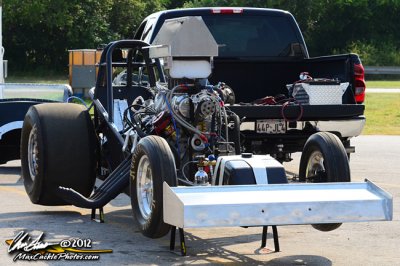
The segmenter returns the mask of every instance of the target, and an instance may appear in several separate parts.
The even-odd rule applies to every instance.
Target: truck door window
[[[153,31],[154,26],[154,23],[156,19],[155,17],[150,17],[152,18],[149,18],[145,27],[143,31],[143,33],[141,37],[141,40],[148,42],[149,42],[151,34],[148,34]]]
[[[140,39],[141,35],[142,36],[144,29],[144,28],[147,23],[147,21],[143,21],[145,22],[142,22],[138,29],[134,32],[134,39]]]

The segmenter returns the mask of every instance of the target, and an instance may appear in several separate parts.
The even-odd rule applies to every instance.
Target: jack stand
[[[275,252],[279,252],[280,251],[279,240],[278,234],[277,227],[276,225],[272,225],[273,234],[274,244]],[[268,226],[263,226],[262,238],[261,247],[261,248],[265,248],[266,247],[267,237]]]
[[[182,256],[186,256],[186,247],[185,243],[184,232],[183,228],[178,228],[179,231],[180,241],[181,254]],[[170,250],[173,251],[175,248],[175,240],[176,228],[177,227],[173,226],[171,228],[170,246]]]
[[[104,214],[103,207],[100,207],[99,210],[99,219],[96,219],[96,209],[92,209],[91,216],[91,220],[92,220],[99,223],[104,223]]]

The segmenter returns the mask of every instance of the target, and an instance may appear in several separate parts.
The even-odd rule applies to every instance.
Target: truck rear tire
[[[177,182],[174,156],[166,140],[158,136],[151,135],[141,139],[136,147],[132,158],[132,162],[130,184],[130,191],[132,208],[135,219],[143,235],[152,238],[159,238],[164,236],[170,231],[170,225],[163,222],[163,181],[167,182],[171,186],[176,186]]]
[[[85,196],[89,196],[92,191],[95,180],[95,168],[96,164],[95,159],[96,146],[94,129],[88,111],[83,106],[75,104],[59,103],[49,103],[32,106],[28,111],[24,120],[21,136],[21,160],[22,176],[27,194],[33,203],[38,204],[51,206],[58,205],[70,205],[58,196],[58,187],[61,186],[73,189]]]
[[[349,163],[345,148],[339,138],[334,134],[326,132],[320,132],[312,135],[306,142],[300,159],[299,180],[302,182],[320,183],[325,182],[350,182],[351,179]],[[313,224],[312,226],[316,229],[322,231],[331,231],[337,228],[342,224],[338,223],[335,223],[333,224]]]

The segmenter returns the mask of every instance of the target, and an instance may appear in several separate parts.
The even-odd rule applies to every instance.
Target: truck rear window
[[[273,16],[269,17],[263,16],[247,16],[238,14],[232,15],[227,15],[218,15],[202,16],[204,21],[217,42],[219,46],[219,57],[272,57],[287,56],[290,51],[290,45],[293,43],[299,43],[293,24],[285,17]]]

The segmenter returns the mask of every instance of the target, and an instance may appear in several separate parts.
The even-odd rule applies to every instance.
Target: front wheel
[[[330,182],[350,182],[351,177],[350,174],[350,169],[348,159],[345,148],[339,138],[334,134],[326,132],[320,132],[313,135],[307,140],[300,159],[299,180],[305,182],[317,183]],[[312,226],[316,229],[322,231],[331,231],[339,227],[342,223],[314,224]]]
[[[131,203],[135,219],[140,229],[145,236],[152,238],[158,238],[162,237],[168,233],[171,226],[163,222],[163,181],[167,182],[169,186],[176,186],[176,170],[174,156],[168,144],[163,138],[156,136],[148,136],[140,140],[135,150],[132,159],[130,185]]]

